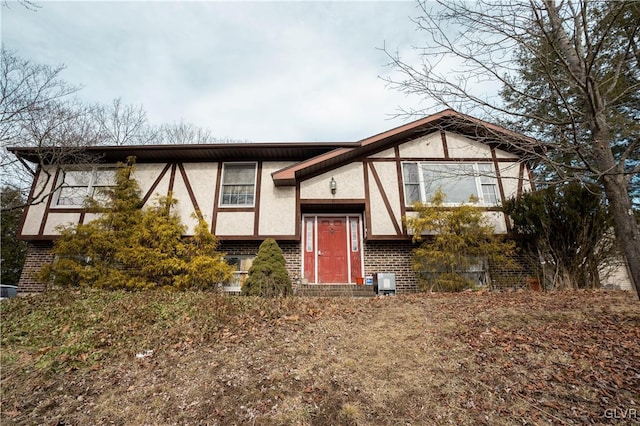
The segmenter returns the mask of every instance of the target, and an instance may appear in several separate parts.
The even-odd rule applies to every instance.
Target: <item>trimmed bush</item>
[[[242,288],[242,293],[246,295],[266,297],[270,297],[283,296],[291,294],[292,290],[291,280],[286,269],[284,256],[282,251],[274,239],[266,239],[260,246],[256,257],[248,272],[248,276]]]

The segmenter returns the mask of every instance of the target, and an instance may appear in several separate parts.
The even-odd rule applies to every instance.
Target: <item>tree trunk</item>
[[[609,142],[606,121],[604,113],[596,113],[593,134],[595,157],[599,170],[606,172],[602,177],[610,211],[613,216],[615,234],[629,267],[631,283],[638,299],[640,299],[640,229],[633,213],[632,206],[621,164],[616,164]]]
[[[623,175],[605,176],[604,183],[605,189],[610,205],[610,210],[613,216],[616,236],[620,244],[628,265],[631,276],[631,284],[636,292],[636,296],[640,299],[640,230],[632,210],[631,202],[624,179]]]

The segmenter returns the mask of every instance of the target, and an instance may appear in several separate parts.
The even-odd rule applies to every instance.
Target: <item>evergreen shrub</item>
[[[282,251],[275,240],[271,239],[266,239],[260,246],[256,257],[248,272],[248,276],[242,288],[242,294],[251,296],[272,297],[289,295],[292,291],[292,286]]]

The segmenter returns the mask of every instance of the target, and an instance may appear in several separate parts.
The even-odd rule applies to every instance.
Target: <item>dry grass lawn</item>
[[[86,425],[90,424],[183,425],[389,425],[632,424],[640,422],[640,303],[626,292],[506,293],[477,292],[356,299],[291,298],[270,300],[218,296],[210,293],[59,291],[1,303],[1,424]]]

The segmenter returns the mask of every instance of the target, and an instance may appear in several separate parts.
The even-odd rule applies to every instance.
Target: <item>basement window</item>
[[[226,261],[233,269],[233,275],[228,282],[223,285],[223,290],[229,292],[240,292],[243,284],[248,276],[248,272],[254,260],[255,256],[231,255],[226,257]]]

